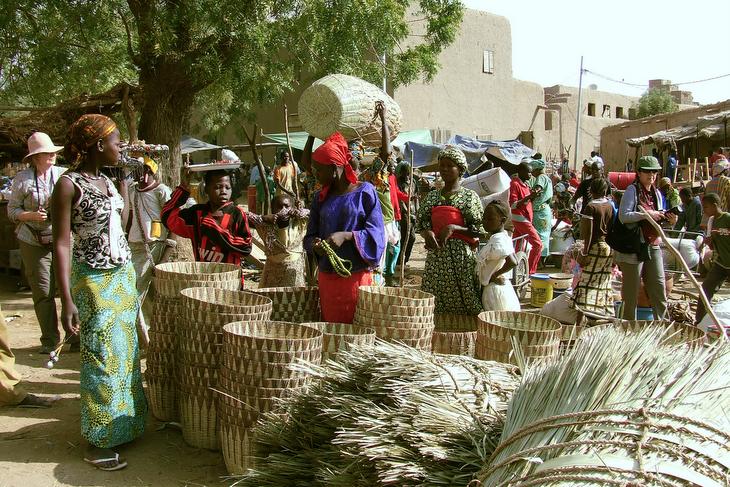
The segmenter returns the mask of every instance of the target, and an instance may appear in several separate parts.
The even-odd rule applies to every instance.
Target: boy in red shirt
[[[527,235],[527,240],[531,246],[530,254],[528,258],[530,274],[536,273],[538,267],[542,249],[542,243],[538,233],[532,223],[533,218],[532,201],[540,192],[540,190],[531,192],[529,187],[525,182],[530,179],[530,167],[528,163],[522,162],[518,167],[517,172],[517,176],[513,178],[510,184],[509,202],[512,212],[512,220],[514,228],[513,238],[517,238],[523,235]]]

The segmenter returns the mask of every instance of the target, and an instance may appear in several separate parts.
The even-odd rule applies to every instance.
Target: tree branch
[[[137,65],[137,56],[134,51],[132,44],[131,31],[127,20],[124,14],[120,8],[117,11],[121,19],[124,26],[127,38],[127,51],[130,58],[135,65]]]

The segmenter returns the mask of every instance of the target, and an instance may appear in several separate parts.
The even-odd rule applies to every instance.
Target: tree
[[[678,106],[668,91],[656,88],[654,88],[644,93],[639,100],[637,108],[637,117],[642,118],[654,115],[674,112],[678,110]]]
[[[252,119],[256,107],[276,100],[298,83],[302,73],[309,73],[312,79],[337,71],[377,82],[385,71],[393,87],[421,79],[430,80],[438,70],[437,55],[454,39],[464,11],[460,0],[419,0],[417,8],[410,10],[408,0],[151,0],[9,0],[0,9],[0,102],[48,105],[82,92],[99,92],[121,81],[138,82],[143,94],[136,102],[140,114],[139,131],[141,138],[171,146],[173,165],[172,179],[176,179],[180,136],[195,107],[205,116],[204,122],[210,130],[220,127],[237,114]],[[416,43],[410,26],[419,26]],[[387,54],[385,66],[381,61],[381,54]]]

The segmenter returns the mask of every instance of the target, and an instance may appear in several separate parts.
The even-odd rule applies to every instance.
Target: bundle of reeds
[[[581,337],[576,347],[561,359],[542,363],[530,369],[512,398],[500,443],[479,477],[482,486],[645,486],[727,486],[730,478],[730,415],[730,346],[688,347],[685,343],[673,344],[666,336],[677,332],[665,327],[649,326],[639,331],[630,331],[609,327]]]
[[[235,483],[240,486],[280,486],[303,485],[313,486],[444,485],[467,485],[495,447],[508,398],[518,383],[515,367],[509,365],[479,361],[466,357],[435,355],[404,346],[377,341],[374,347],[353,347],[339,352],[337,362],[330,361],[320,367],[306,365],[306,370],[319,378],[307,391],[287,401],[287,416],[271,415],[264,418],[257,430],[257,465]]]

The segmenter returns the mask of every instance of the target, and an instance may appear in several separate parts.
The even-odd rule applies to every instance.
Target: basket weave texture
[[[532,313],[501,311],[486,311],[477,315],[479,319],[476,346],[476,358],[483,360],[492,360],[504,363],[516,363],[512,342],[513,338],[517,340],[527,361],[557,357],[560,352],[560,342],[562,334],[561,324],[556,320]]]
[[[374,117],[376,101],[383,101],[387,109],[386,122],[390,130],[391,140],[397,137],[400,130],[402,115],[399,105],[386,93],[376,86],[356,77],[340,74],[332,74],[317,80],[303,92],[299,100],[298,111],[302,126],[306,132],[324,140],[335,132],[340,132],[348,140],[360,138],[366,146],[377,147],[381,146],[381,122],[379,117]]]
[[[360,347],[373,346],[375,342],[376,334],[374,329],[362,327],[353,324],[328,322],[308,322],[301,325],[317,329],[323,333],[322,356],[322,362],[329,359],[335,360],[339,351],[349,349],[351,345],[356,345]]]
[[[692,349],[702,347],[706,342],[707,337],[706,333],[699,328],[681,323],[658,320],[628,320],[615,323],[611,323],[595,326],[584,330],[581,334],[581,338],[587,338],[599,330],[609,327],[618,327],[627,332],[638,332],[649,326],[662,326],[665,330],[662,345],[678,345],[685,344]]]
[[[316,321],[320,319],[319,291],[317,287],[281,287],[259,288],[250,291],[266,297],[272,301],[272,307],[271,320],[298,323],[310,321]]]
[[[211,287],[235,290],[240,289],[240,281],[241,271],[239,267],[233,264],[198,262],[170,262],[157,265],[154,270],[153,285],[156,295],[171,298],[177,298],[180,291],[189,287]]]
[[[442,314],[436,314],[434,317],[434,323],[435,327],[432,340],[432,352],[436,353],[454,355],[460,355],[474,357],[476,344],[478,321],[478,317],[474,315]]]

